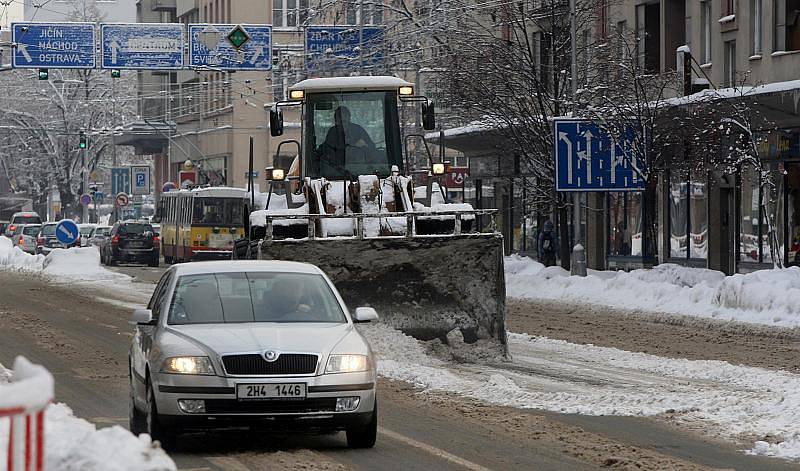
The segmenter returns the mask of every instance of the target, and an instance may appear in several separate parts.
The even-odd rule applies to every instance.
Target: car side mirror
[[[276,109],[270,109],[270,133],[272,137],[282,136],[284,128],[283,116],[282,112]]]
[[[354,321],[359,323],[364,322],[368,322],[380,319],[377,312],[373,307],[358,307],[355,311],[354,317]]]
[[[129,322],[133,324],[144,325],[152,324],[153,319],[152,316],[152,311],[149,309],[136,309],[130,318]]]
[[[431,101],[427,102],[423,102],[422,107],[422,122],[424,130],[434,130],[436,126],[435,115],[435,107],[434,102]]]

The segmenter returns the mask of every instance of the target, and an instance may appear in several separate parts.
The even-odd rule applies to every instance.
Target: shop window
[[[778,227],[777,236],[778,249],[776,256],[785,256],[788,265],[800,265],[800,215],[798,211],[800,207],[800,163],[784,163],[781,181],[779,187],[776,219]]]
[[[741,176],[740,217],[739,260],[745,262],[760,262],[762,231],[760,178],[758,170],[752,167],[742,168]]]
[[[791,51],[800,49],[800,0],[775,0],[773,13],[774,21],[774,40],[773,51]]]
[[[642,193],[638,192],[608,193],[609,235],[609,256],[634,256],[641,257],[643,253],[642,234]]]
[[[670,256],[676,258],[688,258],[703,259],[707,258],[708,244],[707,184],[703,173],[698,173],[693,175],[683,172],[674,172],[670,178],[670,201],[669,208]]]

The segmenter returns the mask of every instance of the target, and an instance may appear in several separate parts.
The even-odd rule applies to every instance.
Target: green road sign
[[[236,25],[227,36],[227,39],[237,50],[241,48],[250,40],[250,36],[248,34],[241,25]]]

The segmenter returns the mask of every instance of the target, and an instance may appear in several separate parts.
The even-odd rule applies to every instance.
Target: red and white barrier
[[[0,418],[9,417],[9,438],[5,463],[7,471],[39,471],[44,469],[44,416],[45,410],[54,397],[54,383],[52,375],[42,366],[32,364],[22,356],[16,358],[10,383],[0,385]]]

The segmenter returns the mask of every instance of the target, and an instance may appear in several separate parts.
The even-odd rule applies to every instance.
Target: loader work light
[[[445,163],[434,163],[432,167],[432,173],[435,175],[441,175],[445,174],[446,168],[446,167]]]
[[[267,180],[274,181],[283,181],[285,178],[285,173],[284,169],[279,168],[267,167],[265,170]]]
[[[291,90],[290,93],[290,99],[295,100],[303,100],[304,98],[304,91],[302,90]]]
[[[404,96],[409,96],[413,95],[413,87],[411,86],[401,86],[398,91],[399,95]]]

